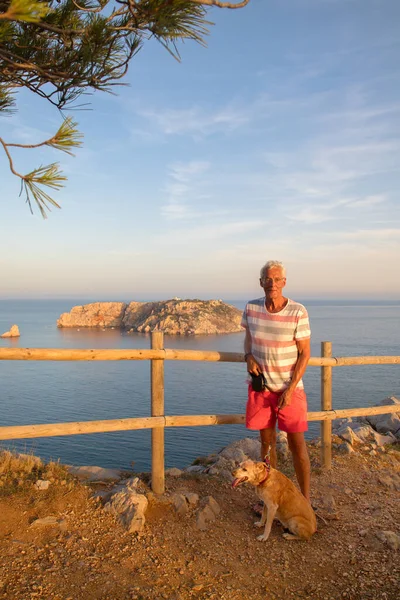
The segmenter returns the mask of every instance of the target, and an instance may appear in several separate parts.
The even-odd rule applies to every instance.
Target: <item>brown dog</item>
[[[268,461],[264,462],[255,462],[251,460],[246,460],[232,473],[235,478],[231,486],[236,487],[240,484],[246,482],[256,487],[257,494],[264,503],[261,520],[254,523],[257,528],[265,525],[264,533],[256,538],[261,541],[266,541],[269,537],[273,520],[277,518],[291,533],[284,533],[283,536],[287,539],[308,539],[316,532],[316,519],[315,514],[310,504],[291,481],[283,474],[270,466]]]

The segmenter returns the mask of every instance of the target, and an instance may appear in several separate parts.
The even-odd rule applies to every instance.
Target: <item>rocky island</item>
[[[145,333],[152,331],[162,331],[166,334],[173,335],[199,335],[232,333],[241,331],[241,311],[233,306],[218,300],[183,299],[175,298],[169,300],[150,302],[99,302],[73,307],[70,312],[62,314],[57,321],[58,328],[119,328],[130,333],[136,332]]]

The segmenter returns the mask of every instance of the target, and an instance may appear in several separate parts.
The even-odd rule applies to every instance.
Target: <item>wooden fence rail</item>
[[[164,435],[165,427],[184,427],[232,424],[245,424],[245,414],[186,415],[180,416],[166,416],[164,404],[164,360],[190,360],[216,362],[245,362],[243,353],[208,351],[178,350],[163,348],[163,332],[153,332],[151,338],[151,349],[102,349],[98,350],[58,349],[0,348],[0,360],[93,361],[116,360],[151,360],[151,416],[123,419],[0,427],[0,440],[34,438],[144,429],[152,428],[152,488],[155,493],[163,493],[165,486],[164,463]],[[332,346],[330,342],[321,342],[321,357],[311,357],[308,365],[321,367],[321,411],[308,412],[307,417],[308,421],[321,421],[321,460],[323,467],[329,469],[331,465],[331,448],[332,420],[338,418],[387,414],[400,412],[398,405],[385,405],[376,407],[332,410],[332,367],[345,366],[389,364],[400,364],[400,356],[380,356],[332,357]]]

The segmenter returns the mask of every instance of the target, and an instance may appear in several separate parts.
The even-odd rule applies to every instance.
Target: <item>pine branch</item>
[[[43,18],[47,16],[51,9],[45,2],[36,0],[11,0],[9,7],[5,13],[0,13],[0,19],[12,21],[22,21],[28,23],[40,22]]]
[[[215,6],[219,8],[236,9],[245,7],[249,4],[250,0],[242,0],[235,3],[231,2],[226,2],[218,0],[191,0],[195,3],[204,5],[209,6]]]
[[[28,149],[38,148],[46,145],[62,151],[72,156],[74,156],[71,150],[72,148],[81,147],[82,145],[81,139],[83,138],[83,134],[80,133],[77,128],[77,123],[70,117],[66,117],[56,134],[47,140],[44,141],[37,144],[27,144],[7,143],[6,145],[10,147],[16,147]]]
[[[59,204],[44,191],[38,185],[44,185],[57,190],[65,186],[63,183],[67,178],[60,173],[58,163],[53,163],[46,166],[42,166],[23,176],[21,184],[21,194],[24,189],[26,196],[26,201],[29,206],[31,212],[33,215],[31,196],[36,203],[40,211],[43,218],[47,220],[47,215],[46,211],[51,211],[49,204],[57,208],[61,208]]]
[[[0,86],[0,113],[11,114],[15,112],[15,99],[11,91],[5,86]]]
[[[32,201],[34,201],[38,207],[43,218],[47,219],[47,211],[50,211],[52,206],[57,208],[61,208],[59,204],[45,191],[41,187],[46,186],[55,190],[61,189],[67,179],[65,175],[60,171],[58,163],[42,166],[24,175],[16,171],[9,148],[14,147],[29,149],[44,146],[49,146],[72,155],[71,148],[82,146],[81,138],[83,137],[77,129],[77,124],[73,121],[71,117],[67,117],[64,121],[55,135],[41,143],[30,145],[25,144],[7,143],[0,137],[0,143],[3,147],[8,159],[11,172],[21,180],[21,190],[20,195],[25,191],[26,201],[33,215]]]

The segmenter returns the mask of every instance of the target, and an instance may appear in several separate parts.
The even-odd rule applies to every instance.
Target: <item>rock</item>
[[[95,481],[118,480],[121,478],[121,469],[112,469],[104,468],[96,466],[67,466],[68,471],[79,479],[82,480]]]
[[[382,446],[392,444],[396,442],[396,438],[393,434],[389,432],[385,435],[379,434],[381,433],[374,432],[374,437],[378,447]]]
[[[338,429],[336,430],[336,434],[342,439],[349,443],[349,444],[353,445],[356,443],[361,443],[362,441],[358,435],[354,432],[352,428],[347,425],[343,425]],[[372,436],[372,432],[367,434]]]
[[[103,504],[107,503],[110,499],[112,495],[113,492],[109,490],[99,490],[91,497],[97,501],[103,503]]]
[[[217,461],[211,468],[207,469],[207,472],[211,474],[216,474],[220,473],[221,470],[225,470],[232,471],[237,465],[236,461],[232,459],[224,458],[223,456],[219,455],[219,457]]]
[[[219,456],[235,462],[236,463],[240,463],[246,460],[246,456],[241,448],[232,446],[228,446],[221,451]]]
[[[212,511],[210,507],[203,507],[203,508],[199,510],[196,516],[196,524],[197,528],[203,531],[207,529],[207,524],[215,520],[215,515],[213,511]]]
[[[1,338],[20,337],[20,334],[19,329],[17,325],[12,325],[9,331],[6,332],[1,335],[0,336]]]
[[[391,396],[387,397],[376,404],[373,406],[384,406],[399,405],[399,412],[400,410],[400,399],[395,396]]]
[[[368,531],[364,529],[360,529],[362,530],[359,530],[359,533],[360,537],[365,537],[367,535]]]
[[[394,532],[392,531],[379,531],[377,532],[376,533],[376,537],[381,541],[386,544],[393,550],[398,550],[400,547],[400,536]]]
[[[336,511],[336,503],[334,498],[333,495],[328,493],[329,494],[325,494],[322,498],[322,504],[323,506],[327,511],[331,513],[335,513]]]
[[[220,507],[216,500],[211,496],[206,496],[202,501],[203,508],[204,507],[209,507],[216,516],[220,513]]]
[[[199,497],[198,494],[189,492],[183,492],[183,494],[185,497],[190,507],[196,507],[199,501]]]
[[[276,446],[277,444],[277,454],[279,459],[286,460],[289,456],[290,452],[287,439],[287,435],[285,432],[281,431],[277,434]]]
[[[400,475],[395,473],[391,474],[385,473],[383,472],[378,475],[378,479],[379,483],[385,487],[389,488],[388,489],[400,491]]]
[[[183,471],[177,468],[173,467],[174,468],[167,469],[165,472],[165,474],[170,476],[173,477],[180,477],[183,473]]]
[[[352,422],[336,431],[336,434],[350,443],[358,442],[359,443],[375,443],[379,446],[393,443],[397,439],[390,433],[387,435],[382,435],[375,431],[370,425],[366,425],[358,422]]]
[[[49,487],[51,482],[47,480],[37,480],[34,485],[37,490],[42,490],[40,491],[47,490]]]
[[[241,331],[241,311],[221,300],[211,300],[205,301],[197,299],[185,300],[175,298],[170,300],[154,302],[130,302],[128,306],[122,302],[99,302],[75,307],[68,313],[62,314],[57,322],[57,327],[82,327],[121,328],[131,332],[139,332],[162,331],[166,334],[177,335],[210,334],[232,333]]]
[[[348,424],[352,422],[352,418],[350,417],[348,418],[343,418],[333,419],[332,422],[332,431],[335,431],[339,429],[343,426],[348,426]]]
[[[131,478],[123,480],[121,480],[118,484],[114,485],[112,489],[110,490],[109,491],[111,495],[125,490],[136,493],[138,491],[137,488],[140,482],[139,478],[137,477],[131,477]]]
[[[261,459],[261,441],[257,438],[251,438],[247,437],[241,440],[235,441],[227,447],[234,447],[242,450],[246,458],[257,461]]]
[[[122,302],[98,302],[74,307],[69,313],[63,313],[57,321],[57,327],[61,328],[76,327],[99,327],[103,328],[110,327],[121,327],[127,304]]]
[[[200,473],[204,472],[205,468],[203,466],[199,465],[191,465],[185,469],[186,472],[191,473]]]
[[[172,497],[172,503],[175,509],[175,512],[180,515],[184,515],[188,513],[189,509],[188,503],[184,495],[182,494],[174,494]]]
[[[31,523],[31,527],[55,526],[59,525],[60,521],[56,517],[52,516],[46,516],[48,517],[40,518],[35,520]]]
[[[199,530],[204,531],[208,528],[207,527],[208,522],[215,520],[215,516],[213,512],[209,508],[205,508],[200,510],[199,510],[196,516],[196,525]]]
[[[113,514],[118,518],[124,528],[131,533],[142,531],[145,523],[145,513],[148,505],[148,501],[145,495],[132,491],[126,488],[112,495],[111,499],[105,504],[104,509]]]
[[[203,531],[207,529],[208,523],[214,521],[216,517],[220,512],[220,508],[218,504],[212,496],[204,497],[201,502],[201,506],[197,513],[196,518],[196,524],[197,528]]]
[[[400,433],[400,417],[395,413],[387,414],[372,416],[367,417],[368,421],[373,428],[379,433],[383,434],[390,433],[396,436]]]
[[[208,474],[213,475],[218,475],[219,473],[219,469],[214,466],[212,467],[207,470]]]
[[[231,471],[226,469],[222,469],[219,473],[220,477],[227,480],[227,481],[231,482],[235,479],[234,478]]]
[[[207,456],[200,456],[195,459],[192,464],[192,466],[200,466],[205,467],[209,465],[214,463],[217,459],[217,454],[213,453]]]
[[[344,454],[351,454],[355,452],[355,451],[351,444],[345,441],[343,443],[339,444],[338,448],[339,452],[343,453]]]

